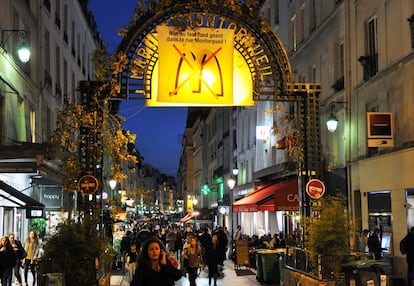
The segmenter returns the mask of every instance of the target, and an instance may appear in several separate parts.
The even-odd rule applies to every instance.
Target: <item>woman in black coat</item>
[[[214,284],[214,286],[218,285],[217,284],[217,279],[219,275],[218,266],[218,265],[220,261],[220,256],[225,249],[225,248],[220,242],[219,244],[218,234],[213,232],[212,237],[210,243],[206,244],[205,249],[205,254],[206,264],[208,268],[209,285],[211,285],[211,278],[213,278]]]
[[[160,240],[156,237],[152,237],[144,243],[138,259],[138,264],[130,286],[150,286],[154,285],[161,286],[170,286],[174,285],[174,281],[181,279],[182,274],[180,270],[174,267],[167,258],[167,253],[164,246]]]
[[[10,243],[9,237],[5,236],[3,236],[0,241],[0,270],[1,284],[5,286],[7,285],[7,282],[12,274],[12,270],[14,265],[15,260],[15,256],[12,247]]]

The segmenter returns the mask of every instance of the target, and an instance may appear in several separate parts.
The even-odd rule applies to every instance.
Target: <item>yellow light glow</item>
[[[254,106],[255,104],[252,93],[253,89],[253,82],[249,67],[241,54],[235,49],[233,51],[233,102],[226,106]],[[186,103],[169,102],[167,103],[157,101],[158,89],[158,63],[156,63],[152,74],[151,87],[151,99],[146,101],[146,105],[150,107],[171,106],[217,106],[214,104]],[[215,75],[209,70],[203,70],[203,77],[206,82],[213,83],[215,79]],[[182,77],[188,76],[188,73],[184,73]]]
[[[151,75],[151,98],[145,102],[147,106],[250,106],[255,105],[252,94],[253,88],[253,82],[251,72],[243,56],[233,47],[234,31],[230,29],[220,29],[202,28],[186,31],[178,31],[171,27],[165,26],[157,26],[159,59],[153,67]]]

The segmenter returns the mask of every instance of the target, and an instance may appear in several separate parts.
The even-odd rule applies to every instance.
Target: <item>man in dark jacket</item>
[[[405,236],[401,242],[401,252],[406,255],[406,259],[408,267],[407,274],[407,286],[413,286],[412,281],[414,278],[414,227],[411,227],[410,232]]]
[[[13,272],[19,285],[21,285],[22,281],[20,273],[21,260],[25,258],[26,257],[26,253],[21,242],[19,240],[15,239],[15,235],[12,231],[9,234],[10,245],[11,244],[14,254],[15,262],[14,260]],[[11,274],[8,278],[8,285],[11,285],[12,276]]]
[[[380,239],[379,236],[380,231],[377,227],[369,237],[367,243],[368,248],[370,253],[374,254],[375,258],[375,260],[380,260],[382,257],[381,251],[382,252]]]

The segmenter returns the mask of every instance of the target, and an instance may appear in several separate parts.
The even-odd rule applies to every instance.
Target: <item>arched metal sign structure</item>
[[[252,84],[252,96],[254,101],[288,101],[296,103],[301,139],[305,156],[300,169],[300,174],[305,177],[305,183],[312,177],[317,177],[321,175],[319,122],[319,95],[321,88],[319,84],[301,83],[293,83],[290,62],[286,52],[280,40],[274,33],[259,13],[261,1],[239,1],[231,0],[215,1],[211,0],[185,1],[164,0],[147,8],[138,7],[135,13],[135,17],[125,32],[124,38],[118,48],[118,52],[126,53],[127,64],[118,78],[120,85],[119,99],[134,99],[151,100],[153,75],[159,58],[157,27],[162,26],[174,27],[179,31],[194,30],[198,28],[234,29],[234,50],[242,56],[249,70]],[[302,197],[302,207],[305,213],[309,214],[309,205]]]
[[[161,3],[159,9],[144,11],[135,11],[138,15],[136,20],[133,20],[127,29],[125,36],[118,48],[118,52],[124,52],[127,56],[128,64],[119,78],[121,89],[121,99],[151,99],[151,85],[154,68],[158,60],[158,50],[157,27],[161,25],[173,26],[182,31],[200,28],[234,29],[234,49],[243,57],[249,68],[253,84],[253,100],[280,100],[290,93],[288,85],[292,80],[290,63],[285,50],[280,40],[271,30],[267,23],[259,17],[258,11],[252,10],[244,4],[226,4],[226,1],[219,3],[215,1],[177,1],[177,4],[165,6]]]

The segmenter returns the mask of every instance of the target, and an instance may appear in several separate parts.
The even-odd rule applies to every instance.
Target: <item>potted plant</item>
[[[97,230],[95,221],[91,219],[80,222],[68,221],[58,225],[54,234],[48,238],[44,246],[44,256],[40,262],[39,269],[39,275],[50,273],[63,273],[66,285],[96,285],[98,278],[98,270],[103,269],[103,265],[111,265],[112,261],[112,257],[109,245],[101,239]]]

